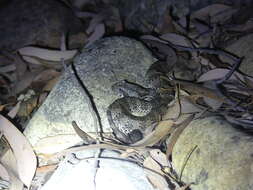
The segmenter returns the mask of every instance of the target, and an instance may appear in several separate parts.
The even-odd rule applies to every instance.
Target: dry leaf
[[[48,92],[52,90],[52,89],[56,84],[59,80],[60,78],[60,76],[56,77],[47,82],[47,84],[43,87],[43,91],[47,91]]]
[[[37,162],[36,157],[31,146],[27,140],[24,136],[11,122],[1,115],[0,116],[0,123],[1,129],[0,129],[3,134],[8,141],[15,156],[17,163],[17,169],[19,178],[20,178],[25,185],[29,187],[31,183],[33,177],[35,173]]]
[[[183,131],[193,119],[194,117],[194,115],[190,115],[188,118],[183,121],[171,135],[169,139],[169,144],[168,142],[166,153],[167,157],[168,157],[172,154],[173,148],[176,143],[176,142],[180,135]]]
[[[84,46],[87,47],[93,43],[97,40],[101,38],[102,38],[105,33],[105,27],[103,23],[100,23],[102,24],[98,24],[95,28],[94,31],[91,35],[87,40],[87,44]]]
[[[137,146],[141,146],[145,147],[148,146],[152,146],[157,143],[168,135],[174,128],[174,122],[171,120],[168,120],[164,121],[160,121],[158,125],[155,129],[155,130],[151,132],[151,133],[147,135],[141,140],[131,145],[134,147]]]
[[[185,46],[187,47],[191,45],[190,41],[185,37],[185,36],[174,33],[166,33],[168,34],[164,34],[160,36],[160,38],[166,41],[168,41],[175,45]]]
[[[181,112],[182,114],[186,114],[197,113],[202,111],[202,109],[196,106],[198,105],[194,104],[190,101],[188,96],[180,96],[181,108]]]
[[[209,71],[203,74],[198,78],[197,82],[203,82],[213,80],[217,80],[222,78],[230,71],[229,69],[217,68],[215,69],[209,70]],[[235,71],[231,77],[229,78],[232,79],[237,80],[237,77],[241,80],[243,81],[244,80],[244,76],[239,73]]]
[[[71,59],[76,55],[78,51],[76,50],[68,50],[64,51],[56,50],[51,50],[35,47],[29,46],[31,47],[25,47],[18,50],[19,53],[23,56],[37,57],[41,59],[52,61],[61,61],[62,59],[67,60]]]
[[[33,82],[43,82],[48,81],[52,79],[60,76],[61,74],[61,72],[59,72],[54,69],[47,69],[45,70],[40,73],[34,78]]]

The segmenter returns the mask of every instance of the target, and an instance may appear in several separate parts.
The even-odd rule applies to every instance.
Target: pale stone
[[[176,143],[172,154],[173,164],[179,176],[182,171],[182,180],[186,183],[195,183],[195,185],[191,185],[191,190],[204,190],[202,189],[211,190],[249,190],[253,189],[253,144],[253,136],[245,133],[233,127],[221,117],[209,117],[208,118],[200,119],[192,121],[183,132]]]

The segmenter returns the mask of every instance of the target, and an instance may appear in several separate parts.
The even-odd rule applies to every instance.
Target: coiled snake
[[[137,84],[126,81],[120,81],[116,83],[111,87],[113,91],[119,94],[123,97],[115,101],[108,107],[107,111],[107,115],[109,123],[117,139],[127,144],[131,144],[141,140],[150,127],[154,124],[159,121],[161,117],[165,112],[167,108],[167,104],[172,100],[173,95],[171,94],[161,95],[160,90],[164,85],[161,81],[160,75],[165,75],[165,71],[168,69],[163,69],[165,63],[158,62],[152,66],[147,72],[146,77],[147,81],[151,84],[152,88],[145,88]]]

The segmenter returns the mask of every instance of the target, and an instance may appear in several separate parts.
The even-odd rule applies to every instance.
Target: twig
[[[189,160],[191,156],[198,146],[196,146],[198,145],[194,146],[192,150],[190,152],[186,158],[185,162],[184,162],[180,172],[179,181],[181,181],[183,172],[187,164],[187,163]]]

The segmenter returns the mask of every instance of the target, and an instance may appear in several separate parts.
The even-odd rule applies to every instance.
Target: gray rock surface
[[[111,86],[116,82],[125,79],[131,82],[137,83],[141,85],[146,86],[144,77],[146,72],[150,66],[155,60],[150,53],[141,43],[129,38],[121,37],[104,38],[88,48],[83,50],[81,54],[74,59],[74,64],[78,74],[89,92],[92,96],[100,116],[104,131],[107,132],[111,130],[107,119],[106,112],[109,105],[120,97],[111,91]],[[81,140],[75,134],[70,122],[74,121],[86,132],[95,132],[92,116],[89,110],[88,105],[80,87],[73,73],[69,70],[51,92],[49,96],[30,121],[24,133],[37,152],[41,152],[43,146],[43,152],[48,151],[47,147],[53,152],[60,148],[52,148],[58,145],[62,148],[70,146]],[[60,139],[58,135],[63,135]]]
[[[253,137],[234,128],[228,123],[220,117],[210,117],[193,121],[191,123],[183,132],[176,143],[172,153],[173,165],[179,175],[184,167],[182,174],[182,180],[186,183],[194,182],[196,184],[191,186],[191,190],[204,190],[202,189],[211,190],[249,190],[253,189],[253,148]],[[188,161],[185,160],[189,157]]]
[[[99,167],[97,170],[94,166],[94,159],[91,159],[96,155],[97,150],[91,150],[77,153],[77,158],[82,159],[79,161],[68,157],[59,165],[57,169],[49,180],[44,186],[41,190],[51,190],[55,189],[66,190],[72,189],[79,190],[87,189],[88,190],[119,190],[117,189],[126,190],[154,190],[154,189],[145,176],[145,172],[143,168],[132,162],[129,162],[120,158],[118,153],[110,151],[103,151],[100,157]],[[94,178],[95,180],[95,186],[94,186]]]

